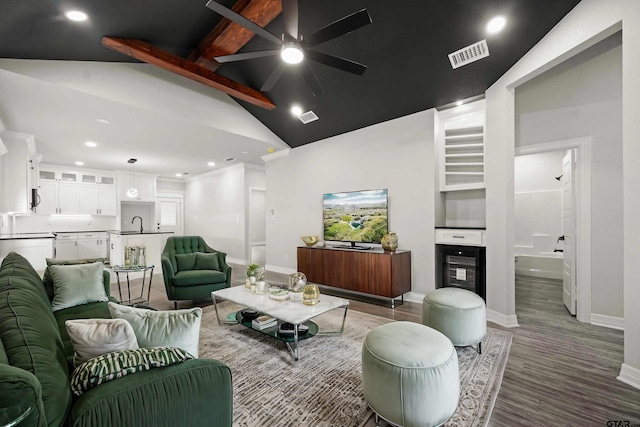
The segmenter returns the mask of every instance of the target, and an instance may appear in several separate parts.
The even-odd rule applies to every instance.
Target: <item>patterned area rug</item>
[[[337,336],[318,336],[302,341],[299,346],[299,362],[294,362],[283,342],[240,325],[217,325],[214,307],[203,308],[199,357],[220,359],[230,366],[233,376],[234,398],[234,427],[279,426],[357,427],[365,425],[372,417],[373,413],[364,400],[361,382],[361,350],[364,337],[370,330],[392,320],[350,310],[347,316],[344,334]],[[458,348],[461,382],[461,397],[458,409],[446,426],[484,426],[488,421],[499,390],[511,343],[512,333],[489,328],[483,344],[483,354],[479,356],[473,348]],[[338,309],[314,318],[321,330],[336,330],[340,328],[344,310]],[[229,302],[218,304],[221,319],[243,307]]]

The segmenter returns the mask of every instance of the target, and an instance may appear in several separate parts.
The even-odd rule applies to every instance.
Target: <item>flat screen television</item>
[[[388,233],[388,194],[387,189],[378,189],[376,190],[368,190],[328,193],[323,195],[323,237],[325,241],[346,242],[350,244],[334,246],[353,249],[371,249],[371,246],[363,246],[356,243],[381,243],[382,237]]]

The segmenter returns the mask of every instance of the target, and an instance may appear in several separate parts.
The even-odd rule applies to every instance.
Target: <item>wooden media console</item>
[[[390,298],[391,302],[391,308],[395,307],[395,298],[402,298],[404,294],[411,291],[411,252],[400,250],[393,252],[387,252],[380,249],[359,250],[307,247],[297,247],[297,269],[306,275],[308,281],[346,291],[362,293],[370,296]]]

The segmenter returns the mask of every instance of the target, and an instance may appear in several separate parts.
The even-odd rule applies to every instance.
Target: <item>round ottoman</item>
[[[448,338],[438,331],[417,323],[400,321],[383,325],[372,330],[365,337],[362,353],[362,370],[363,390],[366,401],[376,414],[391,423],[399,426],[410,427],[438,426],[447,421],[454,413],[458,405],[460,389],[458,358],[454,347]]]
[[[478,353],[481,353],[481,342],[486,334],[486,307],[484,301],[479,295],[467,290],[451,287],[435,289],[427,293],[424,299],[422,314],[422,323],[441,332],[449,338],[454,346],[468,346],[478,343]]]

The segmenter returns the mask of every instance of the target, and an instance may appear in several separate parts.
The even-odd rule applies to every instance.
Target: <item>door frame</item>
[[[576,319],[582,322],[591,323],[591,233],[591,174],[592,152],[590,136],[572,139],[555,141],[524,146],[515,147],[515,156],[540,153],[544,152],[575,149],[576,155],[575,187],[576,191],[576,219],[575,230],[576,238],[575,253],[577,292],[577,308]]]
[[[180,199],[180,207],[179,211],[180,221],[179,234],[173,234],[176,235],[184,235],[184,230],[185,226],[184,221],[184,193],[157,193],[156,196],[156,205],[154,209],[155,221],[156,225],[159,220],[161,220],[157,216],[160,199],[170,198],[173,199]],[[154,223],[154,227],[156,226]]]

